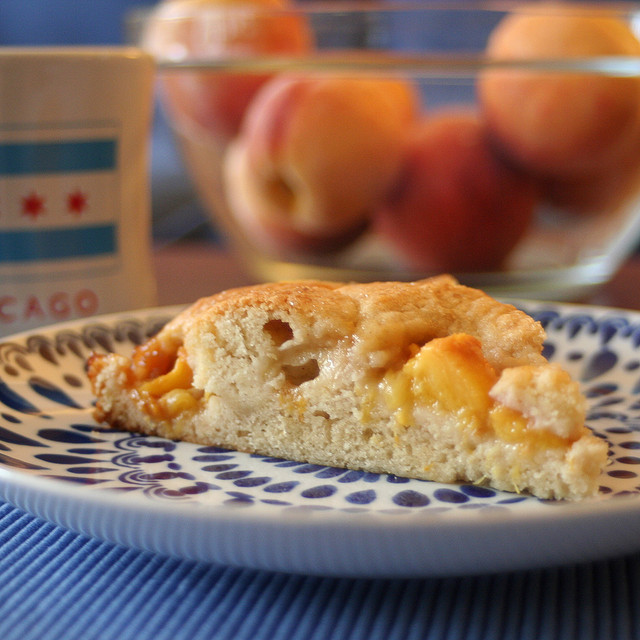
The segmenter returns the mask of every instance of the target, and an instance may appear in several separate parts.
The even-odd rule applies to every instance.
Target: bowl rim
[[[353,16],[367,19],[369,28],[380,31],[386,22],[373,22],[377,17],[393,25],[395,17],[420,20],[430,15],[446,16],[449,21],[460,15],[466,26],[478,19],[478,30],[488,39],[493,27],[510,13],[526,11],[538,14],[552,6],[583,15],[602,15],[618,18],[628,23],[640,40],[640,2],[634,0],[606,3],[596,0],[478,0],[400,0],[389,3],[384,0],[316,0],[312,2],[286,1],[280,6],[255,5],[255,0],[244,0],[232,5],[214,0],[166,0],[139,16],[139,46],[152,55],[159,69],[237,69],[241,71],[249,65],[252,71],[264,67],[267,71],[365,69],[373,71],[395,70],[430,75],[451,74],[469,76],[489,67],[512,68],[539,71],[597,72],[605,75],[640,76],[640,55],[607,55],[555,58],[544,56],[533,58],[491,58],[486,55],[486,40],[455,48],[438,44],[409,49],[397,43],[392,47],[374,43],[349,50],[349,60],[341,59],[336,53],[347,50],[343,45],[314,48],[308,53],[268,55],[234,51],[210,53],[189,51],[183,46],[173,47],[172,37],[158,36],[157,27],[170,24],[179,29],[183,22],[186,26],[196,20],[201,21],[200,34],[205,36],[223,20],[230,23],[236,16],[239,21],[258,10],[263,17],[300,16],[315,20],[337,20]],[[375,56],[381,53],[390,54],[386,60]]]
[[[476,14],[489,13],[502,14],[524,9],[532,13],[544,13],[551,5],[555,8],[561,7],[568,12],[585,13],[598,15],[607,14],[628,15],[640,12],[640,2],[636,0],[622,0],[604,3],[600,0],[479,0],[475,2],[471,0],[396,0],[392,3],[384,0],[315,0],[311,2],[290,1],[277,6],[262,6],[254,0],[241,0],[231,5],[226,3],[219,4],[216,0],[205,2],[201,0],[165,0],[142,14],[142,19],[146,21],[165,20],[177,20],[206,15],[216,16],[236,13],[241,14],[258,10],[262,14],[284,15],[289,14],[316,15],[383,14],[459,13]]]

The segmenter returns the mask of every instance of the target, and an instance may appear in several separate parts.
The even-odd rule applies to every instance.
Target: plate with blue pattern
[[[85,361],[92,351],[129,353],[179,311],[176,307],[158,308],[71,322],[5,338],[0,343],[0,497],[26,511],[77,532],[117,544],[185,559],[261,569],[320,575],[370,577],[456,575],[521,569],[588,560],[640,550],[640,314],[598,307],[528,302],[517,304],[543,324],[547,332],[545,356],[563,365],[580,383],[589,403],[587,425],[609,442],[609,464],[602,475],[598,498],[575,503],[542,500],[471,484],[449,485],[311,464],[128,433],[95,422],[92,413],[93,400],[85,371]]]

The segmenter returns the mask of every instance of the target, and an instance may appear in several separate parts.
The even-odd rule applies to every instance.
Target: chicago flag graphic
[[[94,283],[114,275],[120,267],[119,250],[120,198],[118,156],[118,128],[106,125],[56,129],[20,127],[0,132],[0,334],[3,325],[30,326],[92,314],[100,310],[100,299]]]

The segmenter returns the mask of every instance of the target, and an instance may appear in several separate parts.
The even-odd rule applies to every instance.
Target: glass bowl
[[[143,44],[157,59],[161,96],[189,172],[215,227],[222,231],[257,280],[311,278],[347,281],[414,280],[445,272],[496,295],[530,298],[581,299],[608,280],[636,247],[640,236],[640,51],[636,5],[544,3],[512,4],[287,3],[283,0],[255,0],[251,3],[169,0],[155,8],[144,27]]]

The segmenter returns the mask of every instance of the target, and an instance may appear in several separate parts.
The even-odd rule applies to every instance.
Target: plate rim
[[[532,526],[538,528],[548,525],[555,529],[597,522],[600,525],[617,520],[640,526],[640,495],[626,495],[605,499],[590,499],[574,502],[561,501],[544,507],[519,511],[516,515],[508,509],[464,510],[456,509],[446,512],[445,516],[408,511],[401,517],[383,511],[336,508],[318,511],[300,509],[277,505],[262,505],[258,508],[246,509],[236,505],[222,504],[207,505],[186,501],[161,501],[137,492],[124,493],[109,489],[98,490],[59,479],[34,475],[0,463],[0,496],[10,504],[35,516],[82,534],[121,544],[122,540],[73,524],[74,517],[64,511],[65,505],[80,509],[84,503],[94,509],[135,516],[132,520],[139,521],[144,514],[177,522],[185,519],[200,526],[209,526],[214,533],[227,528],[254,526],[285,529],[289,535],[305,535],[340,534],[349,539],[361,532],[365,522],[370,534],[376,531],[429,540],[429,535],[435,533],[440,537],[455,534],[468,535],[481,527],[487,536],[511,522],[521,527]],[[124,319],[144,319],[156,316],[171,317],[189,305],[180,304],[145,308],[100,315],[43,326],[0,338],[0,342],[25,343],[33,335],[46,336],[92,324],[113,324]],[[548,307],[563,316],[572,313],[586,313],[596,318],[624,318],[640,328],[640,311],[588,304],[510,299],[504,301],[527,310],[541,311]],[[159,531],[154,551],[185,558],[184,553],[171,553],[169,541]],[[150,550],[132,534],[124,544],[140,550]],[[262,568],[297,572],[295,567],[279,566]],[[221,562],[213,553],[213,557],[196,559]],[[417,575],[440,575],[436,570]],[[451,575],[460,572],[446,571],[443,575]],[[53,505],[50,510],[46,504],[48,498]],[[241,561],[238,566],[253,566]],[[640,538],[634,548],[640,548]],[[332,573],[324,570],[322,576]]]

